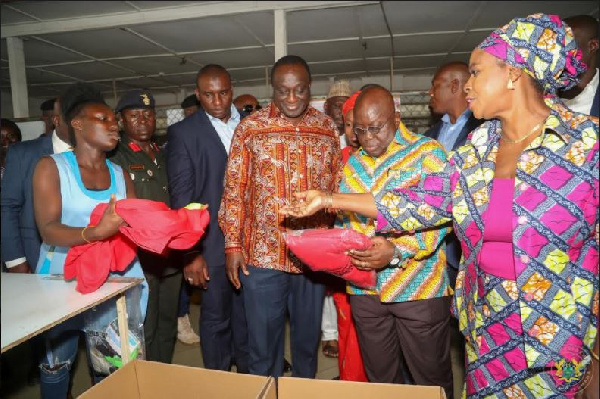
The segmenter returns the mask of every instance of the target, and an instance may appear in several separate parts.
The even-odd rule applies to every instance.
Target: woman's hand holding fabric
[[[112,193],[108,207],[105,211],[98,225],[89,229],[92,240],[103,240],[112,236],[118,232],[120,227],[124,222],[122,218],[116,213],[116,197]]]

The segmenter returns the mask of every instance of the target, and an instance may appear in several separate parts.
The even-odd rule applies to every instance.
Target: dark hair
[[[20,129],[17,124],[13,121],[5,118],[1,118],[0,125],[2,127],[7,127],[14,130],[17,136],[19,141],[22,141],[22,134]]]
[[[206,75],[214,75],[223,73],[227,75],[230,81],[231,81],[231,76],[227,70],[222,66],[217,64],[208,64],[201,68],[198,72],[196,78],[196,85],[200,78]]]
[[[200,104],[195,94],[193,94],[191,95],[186,97],[180,104],[182,109],[184,109],[193,106],[200,106]]]
[[[42,112],[47,111],[53,111],[53,109],[56,98],[55,98],[44,101],[40,106],[40,109]]]
[[[271,69],[270,78],[271,86],[273,83],[273,77],[277,68],[284,65],[299,65],[303,66],[307,73],[309,80],[309,84],[312,80],[312,78],[309,67],[307,63],[304,59],[299,56],[293,55],[286,55],[277,60]]]
[[[64,93],[60,95],[61,101],[61,112],[68,129],[70,142],[74,148],[76,145],[76,141],[74,129],[71,125],[71,121],[77,116],[86,105],[91,104],[100,104],[107,105],[100,91],[92,85],[87,83],[76,83],[76,84],[69,86]]]
[[[358,90],[361,91],[362,91],[369,88],[379,87],[380,88],[384,88],[381,85],[372,83],[369,83],[364,85]]]

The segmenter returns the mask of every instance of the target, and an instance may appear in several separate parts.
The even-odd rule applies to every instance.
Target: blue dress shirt
[[[450,122],[450,118],[448,114],[445,114],[442,118],[442,124],[438,138],[438,140],[443,147],[448,152],[452,150],[458,136],[469,119],[472,113],[468,107],[459,117],[454,125]]]

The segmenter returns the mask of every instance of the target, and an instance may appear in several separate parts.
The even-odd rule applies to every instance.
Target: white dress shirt
[[[70,151],[72,150],[72,147],[57,136],[56,130],[54,130],[52,135],[52,139],[53,153],[55,154]]]
[[[590,114],[595,94],[597,90],[599,83],[599,70],[597,67],[594,77],[582,91],[581,93],[572,99],[562,99],[567,106],[567,107],[576,112],[582,113],[588,115]]]
[[[231,108],[231,116],[226,123],[217,118],[214,117],[205,111],[208,118],[211,123],[215,129],[219,137],[225,148],[228,155],[229,155],[230,148],[232,139],[235,129],[240,122],[241,117],[239,113],[232,103]]]

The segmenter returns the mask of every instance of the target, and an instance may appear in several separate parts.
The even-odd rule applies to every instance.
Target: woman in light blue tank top
[[[113,111],[107,106],[99,92],[88,84],[77,84],[70,87],[61,97],[63,122],[59,117],[59,123],[66,123],[74,150],[42,158],[36,167],[33,178],[35,218],[43,240],[36,272],[42,274],[64,274],[64,266],[68,250],[73,246],[106,239],[117,233],[123,221],[115,212],[115,200],[135,197],[133,185],[128,174],[124,174],[121,167],[107,160],[105,153],[115,148],[119,139],[117,124]],[[71,366],[77,353],[78,332],[82,327],[83,317],[75,317],[45,333],[47,354],[40,364],[40,382],[42,398],[65,398],[68,392]],[[109,206],[98,225],[86,228],[93,210],[98,204],[107,202]],[[109,275],[145,278],[137,257],[124,272]],[[148,295],[148,287],[145,280],[138,297],[144,320]],[[107,312],[96,312],[95,317],[105,317]],[[128,303],[134,299],[128,295]]]

